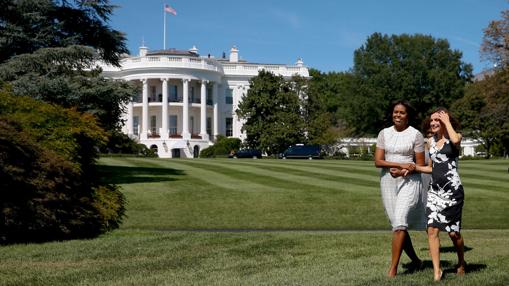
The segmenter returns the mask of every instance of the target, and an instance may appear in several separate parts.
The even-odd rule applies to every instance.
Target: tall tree
[[[509,61],[509,9],[501,12],[502,19],[498,20],[494,20],[489,23],[488,27],[484,29],[483,42],[481,46],[481,59],[492,62],[496,66],[502,68],[508,67]]]
[[[478,139],[485,148],[488,153],[488,159],[493,152],[495,155],[504,156],[509,154],[509,73],[509,69],[500,69],[495,73],[487,76],[483,79],[467,86],[467,90],[465,96],[454,103],[451,109],[460,121],[467,136]],[[499,146],[498,150],[494,150],[493,146]]]
[[[63,47],[71,45],[83,45],[92,47],[97,50],[103,60],[114,65],[118,65],[121,54],[128,53],[125,43],[125,36],[120,32],[110,28],[107,24],[115,6],[109,4],[108,0],[11,0],[0,0],[0,48],[0,64],[13,56],[33,52],[41,48],[52,47]]]
[[[467,135],[479,140],[486,150],[489,159],[491,154],[507,156],[509,153],[509,9],[501,12],[502,19],[491,21],[484,30],[483,41],[481,48],[481,58],[485,61],[493,62],[494,67],[484,74],[484,77],[470,85],[467,86],[465,97],[459,100],[453,105],[452,110],[459,118],[464,128]]]
[[[461,61],[462,53],[457,50],[451,50],[448,41],[443,39],[434,39],[433,37],[419,34],[413,35],[404,34],[391,36],[374,33],[361,48],[357,49],[354,54],[354,66],[352,72],[354,78],[352,87],[351,96],[346,102],[350,113],[356,116],[348,119],[349,125],[355,128],[354,133],[358,135],[365,134],[375,135],[387,122],[387,111],[392,101],[403,98],[409,100],[419,112],[417,125],[425,116],[429,110],[437,106],[448,106],[457,99],[462,97],[464,84],[472,80],[472,66]]]
[[[305,119],[307,127],[307,135],[310,143],[325,145],[332,144],[339,140],[343,135],[347,135],[350,131],[346,128],[344,119],[347,114],[344,107],[345,98],[347,98],[350,90],[351,76],[349,73],[339,73],[335,72],[323,73],[315,69],[311,69],[310,74],[311,78],[308,82],[307,96],[304,105]]]
[[[9,82],[12,86],[15,95],[24,95],[69,108],[75,108],[79,111],[94,114],[98,119],[101,126],[107,131],[116,130],[120,125],[120,120],[124,105],[128,102],[136,92],[136,88],[129,82],[108,80],[99,75],[101,71],[95,64],[97,57],[92,48],[80,46],[71,46],[63,48],[42,48],[30,54],[15,56],[0,66],[0,81]]]
[[[270,155],[279,153],[283,151],[290,145],[304,141],[304,125],[298,90],[294,87],[301,86],[294,81],[287,81],[281,76],[277,76],[267,71],[260,71],[258,75],[250,80],[250,88],[239,104],[236,112],[240,119],[244,121],[242,131],[246,133],[246,137],[245,144],[251,147],[260,149]]]

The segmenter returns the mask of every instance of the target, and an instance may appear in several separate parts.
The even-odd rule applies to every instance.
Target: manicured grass
[[[412,233],[414,244],[420,257],[425,258],[426,268],[420,272],[409,274],[401,267],[399,276],[392,280],[385,277],[390,255],[390,233],[377,231],[335,232],[312,231],[307,232],[171,232],[120,230],[93,240],[72,241],[2,247],[0,254],[0,285],[428,285],[432,284],[432,268],[427,253],[425,233]],[[443,247],[442,264],[446,272],[444,285],[505,285],[509,279],[507,268],[509,264],[509,230],[466,230],[464,234],[467,245],[466,259],[470,262],[466,276],[458,277],[450,272],[456,261],[449,241],[444,240]],[[404,255],[402,263],[410,262]]]
[[[129,202],[127,219],[122,228],[154,229],[265,229],[372,230],[388,230],[388,224],[380,198],[379,181],[379,170],[375,168],[372,162],[360,161],[316,160],[253,160],[215,159],[173,160],[126,158],[103,158],[101,162],[109,180],[122,185]],[[478,229],[509,228],[509,174],[507,168],[509,161],[460,161],[460,171],[466,197],[463,219],[463,228]]]
[[[0,285],[297,285],[428,285],[432,283],[432,272],[428,254],[425,232],[412,232],[412,238],[419,256],[426,260],[426,268],[420,272],[401,275],[392,280],[385,277],[390,258],[390,233],[380,200],[377,171],[372,162],[312,160],[203,160],[171,160],[128,158],[101,158],[104,180],[121,185],[128,201],[127,217],[120,229],[95,239],[36,244],[0,246]],[[460,161],[460,171],[466,194],[464,213],[464,235],[467,248],[468,274],[463,278],[447,272],[443,285],[505,285],[509,279],[509,222],[508,218],[509,188],[508,160]],[[446,234],[442,234],[442,266],[450,272],[457,259]],[[403,255],[403,264],[409,260]]]

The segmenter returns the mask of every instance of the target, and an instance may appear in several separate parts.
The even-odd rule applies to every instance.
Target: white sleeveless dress
[[[405,177],[392,178],[388,168],[382,168],[380,181],[382,200],[393,231],[397,230],[416,229],[421,230],[425,228],[426,224],[424,208],[421,206],[423,201],[421,175],[418,173],[413,173]],[[415,153],[420,152],[424,152],[424,140],[422,134],[416,129],[410,126],[403,131],[399,132],[392,126],[380,131],[377,141],[377,148],[385,150],[385,160],[389,162],[406,163],[410,163],[414,162]]]

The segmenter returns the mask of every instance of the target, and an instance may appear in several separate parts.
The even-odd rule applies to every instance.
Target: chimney
[[[298,58],[296,64],[296,66],[301,67],[305,66],[304,65],[304,63],[302,59],[302,58]]]
[[[238,62],[239,57],[238,54],[238,50],[235,45],[231,49],[229,59],[230,62],[234,62],[234,63]]]
[[[148,49],[149,48],[143,45],[139,47],[139,56],[142,57],[146,56]]]
[[[189,48],[189,52],[193,53],[194,54],[198,55],[198,50],[194,44],[193,46],[190,50]]]

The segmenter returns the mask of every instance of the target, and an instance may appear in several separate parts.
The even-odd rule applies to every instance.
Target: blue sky
[[[375,32],[386,34],[419,33],[449,40],[452,49],[460,50],[463,54],[463,61],[473,64],[475,74],[489,67],[489,63],[480,61],[479,50],[484,30],[491,20],[500,20],[502,10],[509,9],[509,3],[505,0],[339,0],[318,0],[312,1],[290,0],[252,0],[174,0],[170,1],[152,0],[111,0],[111,3],[119,6],[114,12],[110,24],[113,28],[126,33],[128,47],[132,54],[137,54],[142,41],[152,50],[163,49],[163,5],[168,4],[177,11],[177,16],[167,14],[167,47],[188,50],[195,44],[201,55],[210,54],[219,58],[223,52],[227,54],[233,45],[237,46],[241,58],[250,62],[265,63],[294,64],[300,56],[306,65],[325,72],[332,71],[346,71],[353,66],[353,52],[364,44],[368,36]]]

